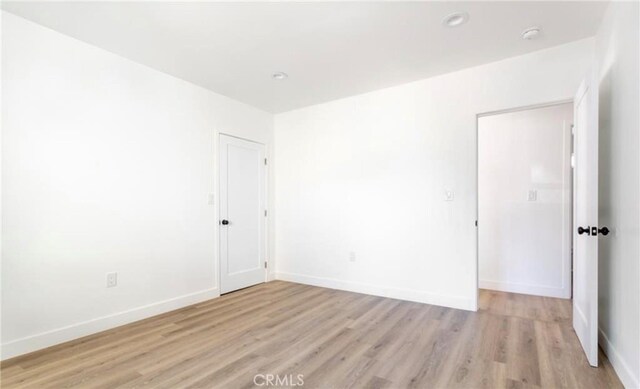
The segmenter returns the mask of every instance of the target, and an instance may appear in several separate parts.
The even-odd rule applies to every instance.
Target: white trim
[[[629,389],[640,388],[640,384],[639,377],[635,377],[629,366],[618,352],[604,332],[600,328],[599,333],[599,343],[618,376],[625,388]]]
[[[564,104],[573,103],[573,98],[567,98],[551,102],[535,104],[499,110],[480,113],[481,114],[477,114],[477,118],[488,116],[503,114],[536,109],[545,108]]]
[[[348,291],[365,294],[410,301],[459,309],[473,311],[475,310],[475,303],[474,299],[464,297],[454,296],[439,295],[411,289],[405,289],[340,280],[330,278],[318,277],[289,273],[277,272],[275,275],[276,279],[310,285]]]
[[[19,339],[2,344],[1,359],[3,360],[42,349],[110,329],[157,315],[215,298],[220,296],[218,287],[181,296],[101,317]]]
[[[512,283],[500,281],[484,280],[479,280],[479,289],[487,289],[505,292],[524,294],[549,297],[568,299],[571,297],[571,292],[570,288],[554,287],[539,285]]]

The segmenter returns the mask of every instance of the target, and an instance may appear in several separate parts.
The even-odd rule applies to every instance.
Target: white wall
[[[479,117],[478,122],[478,215],[480,223],[478,229],[479,280],[480,288],[554,297],[571,298],[571,167],[570,163],[571,147],[571,125],[573,121],[573,103]]]
[[[275,119],[276,181],[276,234],[277,278],[395,297],[467,309],[476,309],[477,279],[476,233],[476,114],[570,99],[574,94],[592,58],[593,41],[589,39],[514,58],[416,82],[277,115]],[[446,189],[454,192],[454,201],[443,201]],[[350,260],[351,252],[355,253],[355,261]]]
[[[613,230],[611,235],[599,238],[599,312],[600,342],[625,386],[629,388],[640,388],[640,174],[640,119],[639,115],[640,99],[640,49],[639,2],[612,2],[596,37],[600,81],[599,218],[600,226],[607,226]]]
[[[50,30],[2,12],[3,85],[2,150],[2,258],[2,357],[5,358],[212,297],[218,296],[217,204],[208,205],[208,195],[216,192],[216,146],[219,131],[269,144],[272,134],[273,116]],[[118,271],[119,286],[106,289],[106,272]]]

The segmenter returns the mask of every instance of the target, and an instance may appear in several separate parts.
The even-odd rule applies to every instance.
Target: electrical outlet
[[[354,252],[350,252],[349,255],[349,261],[351,262],[355,262],[356,260],[356,253]]]
[[[107,281],[107,288],[109,288],[117,286],[117,273],[115,272],[111,272],[113,273],[107,273],[107,277],[106,275]]]

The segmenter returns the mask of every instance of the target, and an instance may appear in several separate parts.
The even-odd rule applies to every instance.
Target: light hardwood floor
[[[78,387],[86,388],[147,387],[178,388],[252,388],[255,374],[272,374],[295,379],[303,373],[304,388],[399,388],[403,387],[424,388],[537,388],[616,388],[622,387],[605,356],[601,354],[601,368],[589,367],[571,326],[571,306],[569,301],[481,290],[480,309],[477,313],[284,282],[276,281],[232,293],[219,298],[3,362],[1,382],[3,388]]]

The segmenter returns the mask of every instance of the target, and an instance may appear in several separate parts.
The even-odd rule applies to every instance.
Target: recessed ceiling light
[[[539,27],[530,27],[523,31],[521,35],[524,40],[531,40],[535,39],[540,36],[541,30]]]
[[[469,20],[469,15],[465,12],[458,12],[451,14],[444,18],[443,21],[443,25],[447,26],[448,27],[457,27],[465,23]]]
[[[273,79],[278,80],[284,80],[288,78],[288,76],[286,73],[282,72],[277,72],[272,75],[272,77]]]

